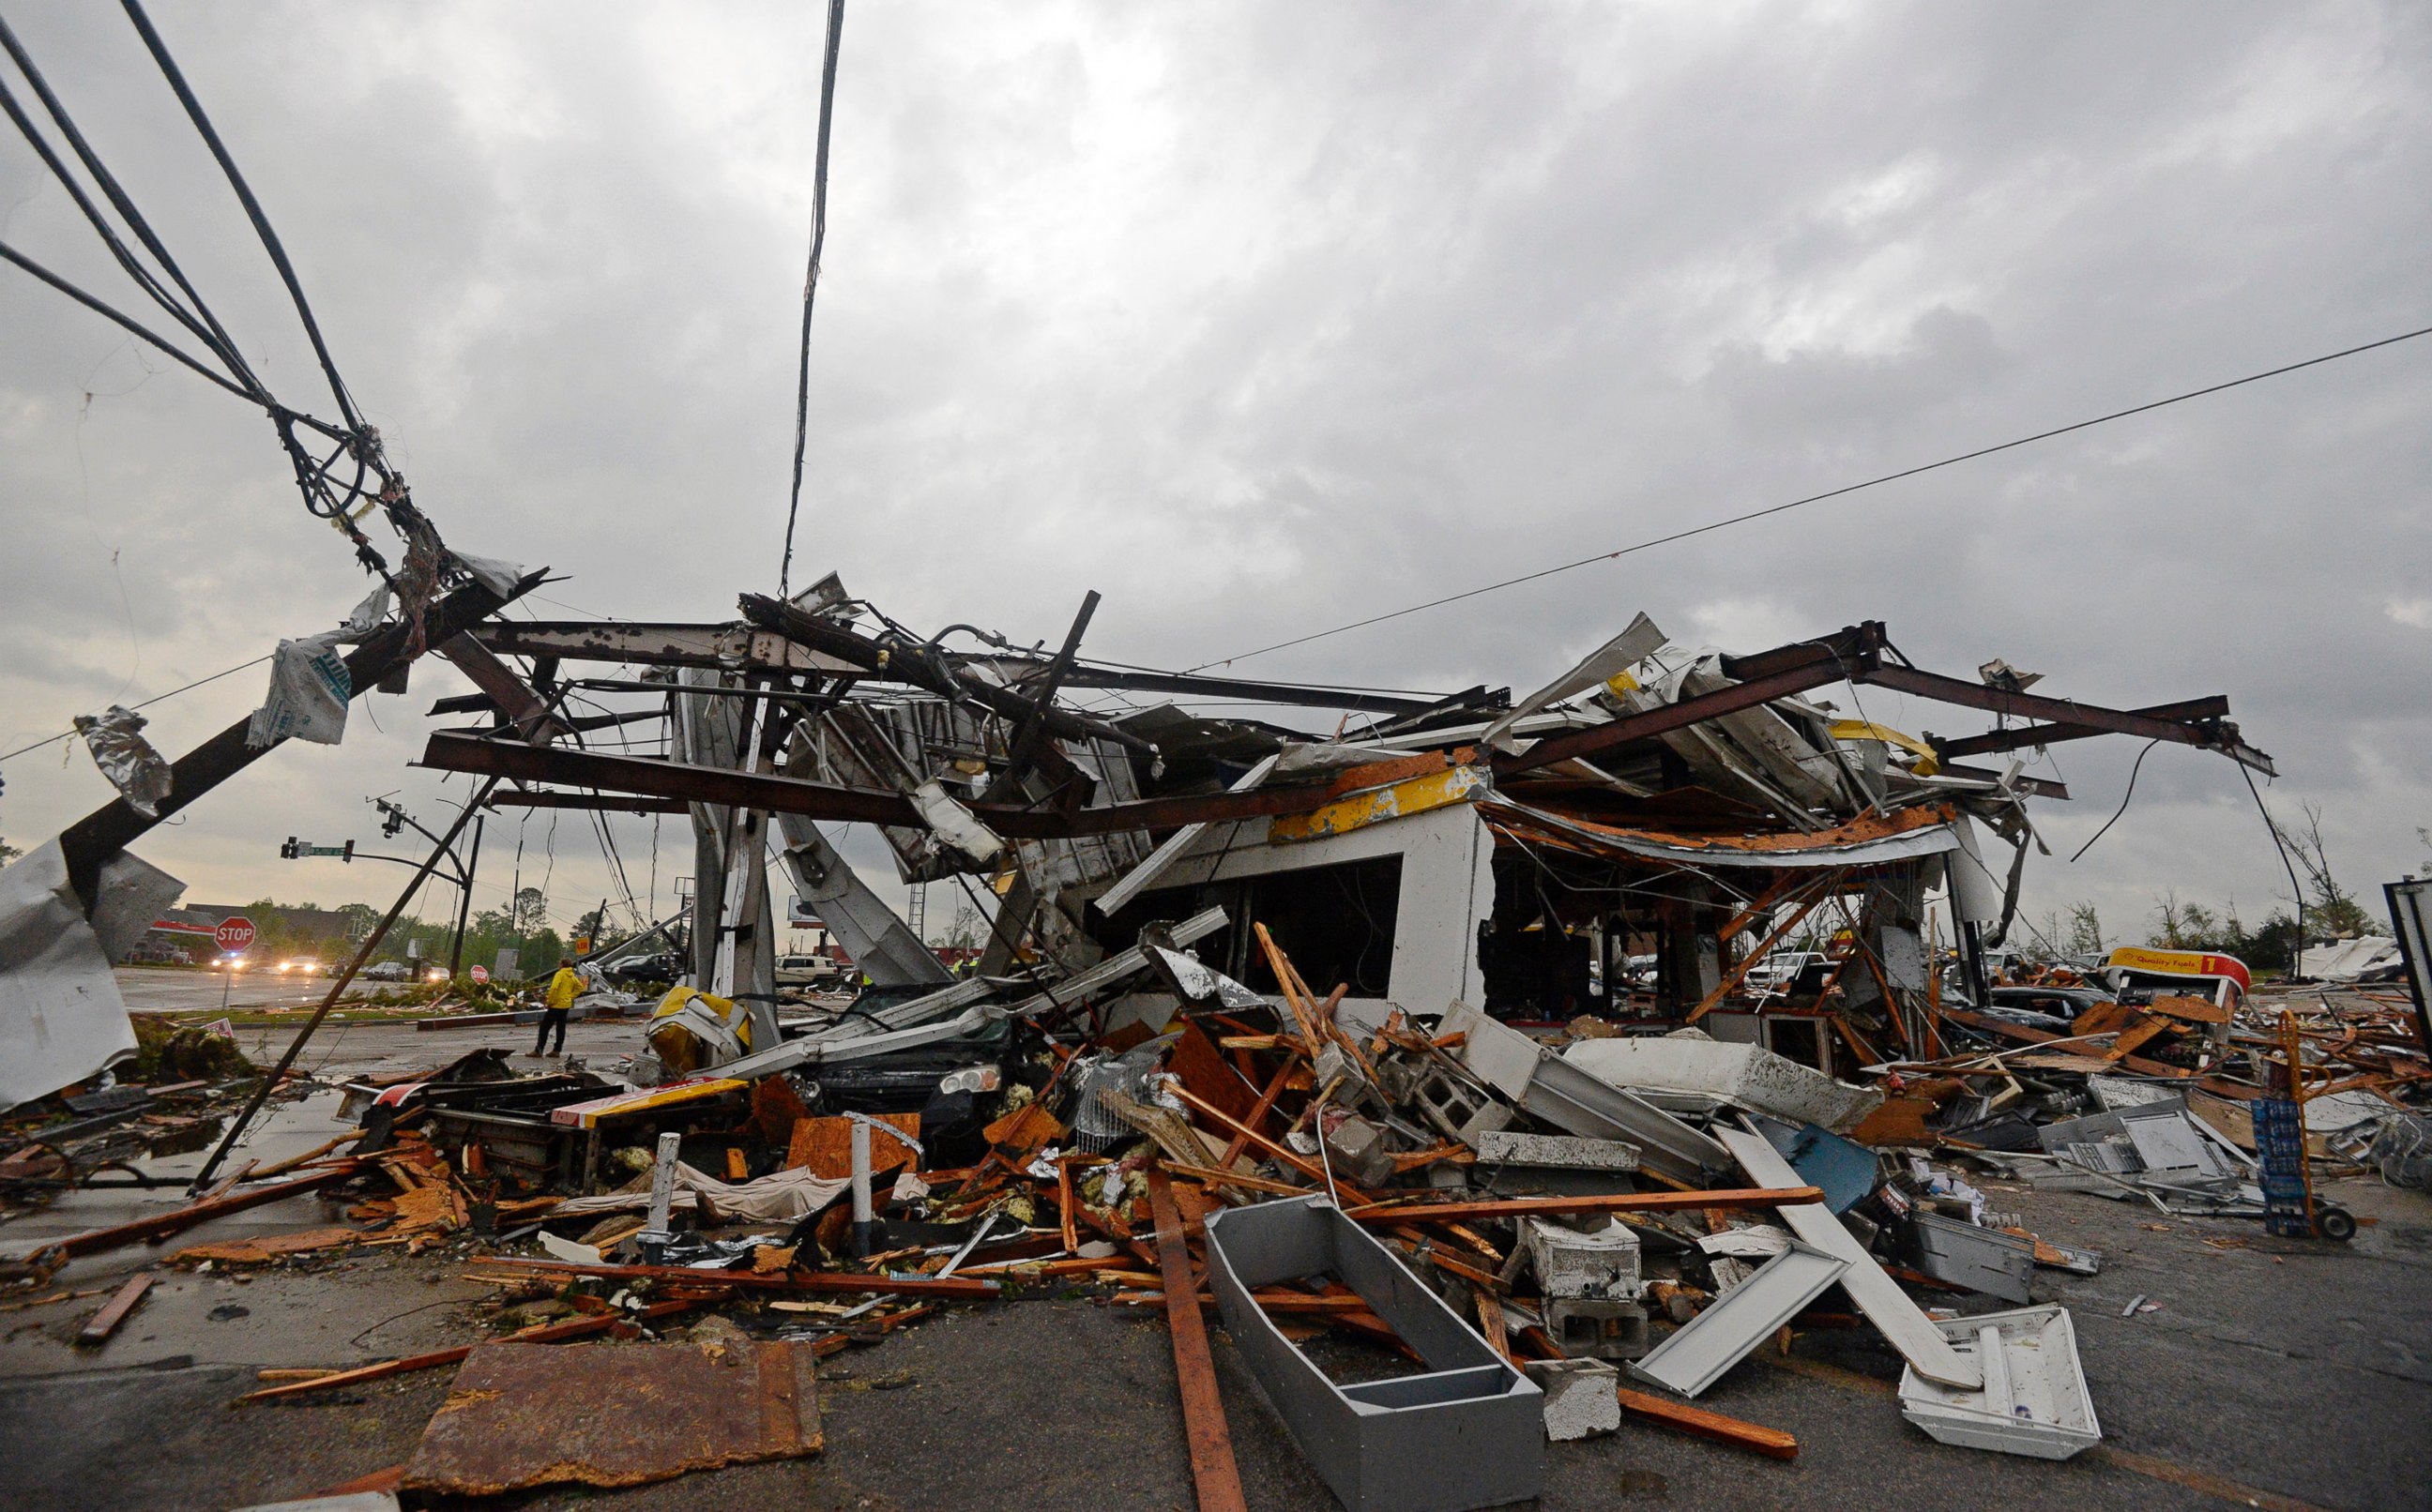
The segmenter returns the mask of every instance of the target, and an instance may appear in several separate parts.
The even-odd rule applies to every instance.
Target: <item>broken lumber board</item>
[[[1322,1314],[1367,1313],[1371,1311],[1369,1304],[1356,1295],[1333,1296],[1272,1294],[1260,1292],[1254,1294],[1254,1301],[1261,1309],[1278,1313]],[[1109,1303],[1130,1305],[1161,1305],[1167,1302],[1167,1293],[1161,1289],[1119,1292],[1108,1299]],[[1214,1294],[1203,1290],[1197,1294],[1200,1306],[1210,1307],[1217,1305]]]
[[[963,1267],[957,1273],[969,1277],[1001,1274],[1036,1275],[1040,1277],[1088,1273],[1124,1267],[1128,1262],[1124,1256],[1119,1254],[1100,1257],[1072,1257],[1046,1260],[1005,1260]]]
[[[70,1235],[43,1248],[73,1258],[130,1243],[163,1238],[211,1218],[337,1184],[358,1173],[363,1164],[351,1161],[312,1174],[245,1192],[236,1192],[123,1224]]]
[[[1246,1512],[1246,1504],[1202,1318],[1196,1302],[1196,1286],[1168,1175],[1153,1164],[1147,1173],[1149,1205],[1156,1220],[1156,1243],[1165,1285],[1165,1304],[1200,1512]]]
[[[156,1279],[148,1271],[130,1278],[93,1316],[79,1331],[76,1342],[81,1346],[97,1346],[107,1341],[141,1302]]]
[[[998,1297],[1003,1289],[998,1282],[960,1277],[903,1277],[848,1272],[800,1272],[769,1274],[669,1267],[599,1265],[519,1257],[493,1257],[481,1263],[487,1268],[598,1277],[614,1280],[646,1280],[708,1290],[735,1289],[909,1295],[983,1300]]]
[[[315,1161],[343,1146],[363,1138],[362,1131],[358,1130],[342,1134],[302,1153],[262,1168],[251,1170],[242,1179],[259,1181],[282,1174]]]
[[[1345,1216],[1360,1222],[1389,1224],[1415,1221],[1461,1222],[1564,1214],[1610,1212],[1657,1212],[1709,1209],[1740,1210],[1821,1202],[1824,1195],[1819,1188],[1802,1185],[1790,1187],[1632,1193],[1405,1204],[1382,1203],[1345,1209]]]
[[[277,1400],[462,1362],[475,1346],[464,1345],[329,1373],[259,1389],[234,1399],[239,1403]],[[629,1322],[628,1314],[603,1314],[522,1330],[498,1342],[549,1343],[610,1332]],[[698,1301],[683,1300],[650,1304],[631,1317],[645,1319],[662,1317],[701,1305]]]
[[[2260,1087],[2220,1075],[2199,1072],[2130,1053],[2116,1063],[2136,1072],[2190,1082],[2206,1091],[2242,1101],[2255,1100],[2262,1095]],[[1946,1007],[1942,1016],[1948,1019],[2027,1045],[2075,1038],[1969,1011]]]
[[[1619,1403],[1625,1412],[1691,1435],[1709,1438],[1773,1458],[1788,1460],[1798,1456],[1797,1437],[1786,1432],[1755,1424],[1682,1403],[1621,1386],[1617,1388]]]

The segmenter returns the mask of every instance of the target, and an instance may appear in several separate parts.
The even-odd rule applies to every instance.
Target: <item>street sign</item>
[[[256,926],[247,918],[242,915],[229,916],[220,921],[212,932],[215,943],[223,951],[232,952],[241,951],[253,944],[257,936]]]
[[[470,968],[468,975],[475,983],[486,983],[490,978],[490,973],[487,967],[477,965]]]

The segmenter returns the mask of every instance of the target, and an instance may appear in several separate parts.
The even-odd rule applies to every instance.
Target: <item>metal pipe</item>
[[[870,1253],[874,1216],[871,1191],[872,1161],[870,1124],[856,1117],[852,1123],[850,1131],[853,1217],[853,1243],[856,1258],[865,1258]]]

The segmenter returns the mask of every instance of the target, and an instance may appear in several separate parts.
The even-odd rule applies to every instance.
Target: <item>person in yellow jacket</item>
[[[556,1053],[563,1054],[570,1006],[585,985],[571,958],[562,957],[546,991],[538,1037],[531,1056],[541,1057],[553,1028],[556,1037]]]

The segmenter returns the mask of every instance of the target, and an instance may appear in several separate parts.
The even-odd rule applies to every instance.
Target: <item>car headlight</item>
[[[943,1094],[994,1092],[1002,1085],[1001,1070],[995,1066],[981,1065],[960,1068],[942,1077],[938,1088]]]

